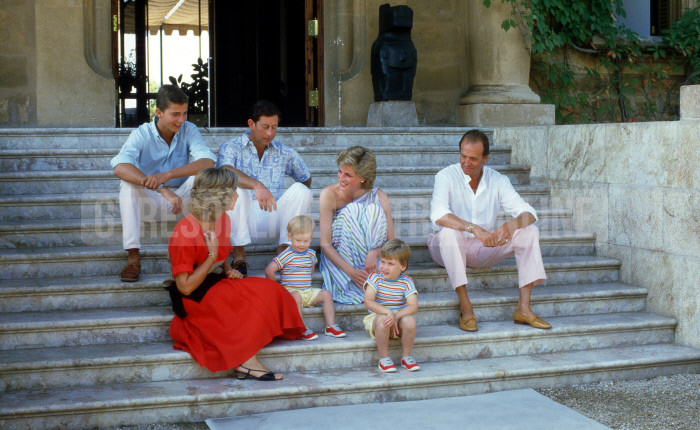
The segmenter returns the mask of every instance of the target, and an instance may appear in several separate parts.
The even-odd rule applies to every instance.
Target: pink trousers
[[[534,224],[527,227],[516,230],[508,244],[497,247],[485,247],[476,237],[467,237],[466,233],[452,229],[444,228],[436,233],[432,233],[427,241],[430,254],[435,263],[445,268],[454,289],[467,283],[466,267],[478,268],[491,266],[510,256],[515,255],[518,274],[518,283],[521,288],[531,283],[538,284],[546,279],[539,243],[539,230]]]

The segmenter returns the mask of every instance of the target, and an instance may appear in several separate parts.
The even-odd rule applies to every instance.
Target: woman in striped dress
[[[386,241],[395,237],[389,201],[385,192],[373,185],[376,175],[376,163],[374,154],[369,150],[360,146],[354,146],[343,151],[338,157],[338,182],[323,189],[320,195],[320,241],[321,245],[320,270],[323,277],[323,287],[332,293],[334,301],[345,304],[355,304],[362,303],[364,299],[364,291],[362,287],[369,275],[377,270],[379,250]]]

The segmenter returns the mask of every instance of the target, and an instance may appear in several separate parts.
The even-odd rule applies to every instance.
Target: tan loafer
[[[543,329],[550,329],[552,326],[548,323],[535,314],[528,317],[523,315],[517,311],[515,311],[514,318],[514,323],[519,324],[528,324],[534,328]]]
[[[476,320],[475,315],[473,315],[465,319],[461,318],[461,314],[460,317],[460,328],[465,331],[472,332],[474,332],[478,330],[478,328]]]

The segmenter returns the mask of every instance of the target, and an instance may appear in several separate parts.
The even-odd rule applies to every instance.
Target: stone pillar
[[[700,120],[700,85],[689,85],[687,86],[681,86],[680,91],[680,120]]]
[[[530,55],[525,43],[525,39],[517,28],[513,28],[506,32],[501,26],[502,22],[511,17],[511,6],[496,0],[492,1],[489,8],[484,7],[481,0],[467,0],[466,5],[466,40],[469,80],[470,85],[467,92],[460,100],[457,110],[457,125],[470,126],[548,125],[554,124],[555,115],[554,106],[539,104],[541,98],[529,88]]]

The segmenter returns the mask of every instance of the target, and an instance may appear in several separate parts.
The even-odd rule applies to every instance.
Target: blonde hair
[[[372,151],[361,146],[353,146],[340,153],[337,159],[337,165],[340,166],[342,165],[352,167],[357,175],[363,179],[362,188],[365,189],[372,189],[374,181],[376,178],[376,161],[375,156]]]
[[[407,266],[410,258],[411,252],[410,247],[406,243],[399,239],[391,239],[382,246],[380,250],[380,258],[385,258],[394,259],[398,260],[401,265]]]
[[[196,175],[191,193],[191,200],[188,206],[190,213],[196,218],[201,221],[214,222],[229,208],[234,200],[238,181],[237,175],[231,170],[224,168],[208,168],[202,170]]]
[[[299,215],[292,218],[289,222],[287,228],[288,233],[292,235],[313,233],[314,228],[315,224],[313,220],[309,217],[304,215]]]

